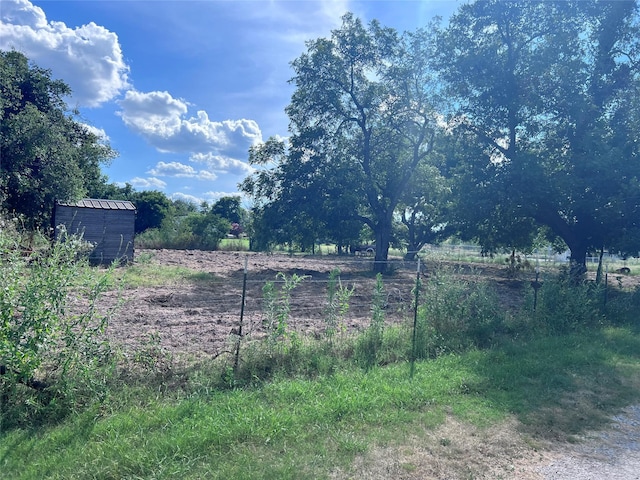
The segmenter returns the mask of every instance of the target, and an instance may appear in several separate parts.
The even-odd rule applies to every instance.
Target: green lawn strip
[[[640,399],[637,385],[640,369],[638,336],[628,330],[610,329],[595,333],[541,339],[491,350],[444,356],[436,360],[417,363],[414,379],[410,380],[406,363],[365,371],[352,370],[314,379],[278,379],[259,388],[205,394],[192,391],[187,398],[156,398],[152,391],[147,405],[119,406],[114,412],[87,411],[58,426],[33,432],[13,431],[0,435],[0,473],[7,478],[323,478],[335,465],[348,466],[354,457],[375,445],[402,441],[405,432],[420,432],[442,423],[445,409],[460,418],[480,426],[494,424],[509,415],[515,415],[530,434],[565,439],[588,428],[602,427],[608,415]]]
[[[115,276],[120,283],[126,288],[148,287],[172,285],[182,283],[190,283],[209,282],[217,280],[216,276],[207,272],[200,272],[179,266],[169,266],[152,263],[144,263],[142,264],[134,264],[122,270],[117,270]]]

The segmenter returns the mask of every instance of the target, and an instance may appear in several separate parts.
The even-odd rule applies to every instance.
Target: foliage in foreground
[[[271,286],[272,336],[265,341],[245,341],[237,369],[231,358],[223,357],[183,370],[150,339],[146,349],[135,356],[138,370],[120,376],[114,362],[88,348],[80,348],[65,376],[51,376],[49,386],[40,392],[15,381],[1,412],[0,467],[7,478],[130,478],[317,478],[330,475],[329,466],[339,466],[346,471],[356,455],[365,455],[375,444],[384,444],[437,427],[449,412],[480,427],[515,414],[530,435],[568,438],[588,428],[600,427],[608,415],[638,399],[640,341],[634,316],[640,301],[640,292],[618,292],[605,302],[604,292],[590,283],[578,285],[560,278],[546,278],[532,311],[533,292],[527,289],[522,311],[505,312],[491,288],[479,279],[463,280],[454,272],[442,270],[432,275],[421,288],[417,322],[417,349],[412,352],[412,323],[392,327],[384,323],[384,278],[377,278],[369,328],[359,335],[347,335],[339,328],[348,307],[349,290],[341,290],[337,271],[327,292],[326,336],[314,339],[288,335],[288,295],[298,278],[285,278],[278,290]],[[98,269],[87,269],[74,257],[57,256],[56,269],[68,273],[66,300],[82,292],[72,278],[87,286]],[[39,278],[34,258],[22,263],[23,281]],[[414,352],[419,360],[412,375],[407,362]],[[579,392],[583,400],[577,404],[564,401]],[[605,325],[626,322],[632,325],[624,328]],[[46,282],[40,284],[46,293],[51,286]],[[25,466],[23,459],[28,453],[31,462]],[[53,248],[69,248],[71,241]],[[37,297],[48,306],[49,297]],[[8,246],[3,255],[14,255]],[[21,264],[11,261],[2,268]],[[52,258],[50,253],[37,258]]]
[[[17,429],[0,434],[1,469],[6,478],[272,478],[286,479],[327,478],[335,467],[357,476],[349,467],[356,456],[365,455],[376,445],[397,445],[410,435],[418,436],[427,448],[433,448],[425,434],[441,425],[449,414],[480,429],[514,415],[520,420],[524,433],[533,438],[568,439],[590,428],[602,428],[607,417],[625,406],[639,401],[637,388],[640,377],[640,336],[632,329],[610,328],[598,331],[539,338],[532,341],[511,343],[498,348],[446,355],[417,364],[415,377],[410,379],[406,362],[366,371],[352,365],[333,373],[311,378],[279,378],[252,388],[219,390],[215,370],[199,368],[182,377],[179,389],[169,378],[161,385],[155,383],[113,390],[108,398],[61,424],[39,429],[37,435]],[[464,438],[442,438],[439,445],[456,449]],[[580,394],[581,402],[567,401]]]
[[[19,248],[20,236],[14,227],[15,223],[3,220],[0,230],[0,364],[2,371],[0,377],[0,426],[27,421],[43,410],[53,416],[66,413],[74,404],[95,401],[95,397],[104,386],[104,380],[113,366],[111,350],[103,335],[111,311],[98,311],[98,300],[109,284],[110,270],[104,270],[98,275],[89,267],[86,255],[86,245],[81,238],[62,235],[59,240],[44,248],[25,255]]]

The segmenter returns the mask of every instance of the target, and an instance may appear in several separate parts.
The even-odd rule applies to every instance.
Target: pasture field
[[[427,479],[433,478],[546,479],[557,463],[581,457],[577,448],[600,441],[594,432],[617,432],[621,423],[632,429],[611,448],[614,462],[638,454],[629,438],[640,435],[640,422],[631,417],[640,401],[640,327],[631,315],[619,322],[602,315],[630,300],[638,279],[634,274],[612,282],[608,305],[599,306],[602,291],[589,289],[573,294],[577,303],[566,306],[566,312],[595,316],[582,327],[569,323],[552,323],[555,319],[541,297],[537,312],[531,312],[532,270],[510,274],[503,265],[427,259],[418,275],[417,266],[395,259],[391,274],[379,281],[371,273],[371,258],[251,254],[243,252],[137,251],[135,264],[115,271],[114,287],[101,298],[98,308],[117,307],[105,333],[121,356],[112,378],[106,379],[101,389],[65,414],[56,413],[55,397],[24,422],[5,418],[0,433],[0,477],[9,479],[72,478],[120,478]],[[420,315],[437,314],[451,322],[428,332],[429,347],[410,369],[410,339],[416,278],[420,278]],[[276,301],[294,275],[302,279],[286,296],[286,308],[265,301],[265,286],[271,282]],[[348,310],[330,309],[329,285],[350,290]],[[464,324],[489,315],[498,315],[499,337],[476,329],[485,323]],[[234,369],[233,361],[241,313],[243,285],[246,293],[239,367]],[[267,322],[275,305],[275,318],[284,319],[287,334],[272,338]],[[384,322],[377,336],[371,334],[376,316]],[[542,281],[552,285],[553,273],[544,271]],[[580,310],[577,304],[592,302],[592,308]],[[474,339],[462,344],[460,331]],[[372,349],[373,362],[362,368]],[[472,285],[486,282],[487,290]]]

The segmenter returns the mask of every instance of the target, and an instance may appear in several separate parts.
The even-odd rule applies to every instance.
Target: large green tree
[[[63,98],[71,92],[69,88],[62,80],[52,80],[50,71],[32,64],[23,54],[15,51],[0,51],[0,201],[4,210],[13,213],[22,214],[29,227],[36,228],[48,225],[56,200],[76,200],[105,183],[106,178],[101,171],[101,166],[109,162],[115,155],[114,151],[77,119],[78,113],[69,111]]]
[[[539,224],[568,244],[576,271],[584,271],[586,253],[593,248],[623,249],[636,255],[640,249],[637,232],[640,197],[640,153],[638,111],[640,52],[639,21],[636,2],[630,1],[504,1],[490,0],[463,5],[441,34],[439,68],[449,87],[452,125],[462,134],[471,135],[479,148],[458,157],[466,183],[466,201],[458,205],[462,212],[486,211],[485,222],[477,222],[481,242],[497,238],[504,243],[508,236],[523,240]]]
[[[295,244],[304,250],[311,249],[317,240],[321,239],[335,242],[340,249],[357,239],[361,223],[353,218],[358,205],[345,191],[349,181],[348,172],[339,171],[333,168],[330,175],[326,174],[326,163],[321,155],[313,154],[303,159],[296,158],[288,143],[280,139],[270,138],[265,143],[250,148],[249,162],[256,167],[257,171],[242,182],[240,188],[254,200],[253,209],[252,239],[254,248],[264,248],[273,243]],[[341,180],[336,185],[336,178]]]
[[[307,51],[293,62],[295,92],[286,110],[290,120],[291,137],[288,154],[283,158],[287,171],[299,171],[297,189],[290,191],[289,200],[301,206],[303,201],[318,207],[313,209],[311,218],[317,218],[320,206],[326,211],[339,212],[348,219],[361,221],[372,229],[376,243],[375,270],[385,270],[395,211],[412,177],[420,164],[427,161],[432,151],[437,129],[435,109],[436,85],[428,61],[434,54],[433,29],[398,35],[395,30],[381,27],[375,20],[366,27],[353,14],[346,14],[340,29],[333,31],[330,38],[321,38],[307,43]],[[274,203],[281,203],[280,190],[276,190]],[[306,181],[315,188],[303,188]]]
[[[405,260],[413,260],[421,249],[426,245],[438,243],[455,233],[450,226],[448,209],[451,201],[451,190],[448,179],[443,176],[440,169],[433,164],[425,163],[417,169],[400,200],[397,211],[403,228],[400,240],[406,244]]]

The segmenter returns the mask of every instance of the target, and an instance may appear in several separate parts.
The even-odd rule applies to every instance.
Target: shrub
[[[0,377],[3,422],[13,416],[17,418],[29,414],[24,408],[56,406],[59,411],[80,402],[83,392],[95,390],[112,366],[110,348],[103,335],[110,312],[98,313],[96,301],[109,284],[110,269],[97,278],[92,275],[86,259],[86,244],[80,237],[63,235],[48,248],[26,255],[19,251],[14,233],[7,229],[0,229],[0,364],[4,373]],[[16,406],[21,412],[11,411]],[[74,309],[74,304],[83,306]]]
[[[558,275],[546,278],[538,292],[536,308],[532,315],[535,329],[541,329],[547,333],[566,333],[579,330],[584,328],[597,326],[603,322],[604,316],[602,311],[604,295],[603,287],[592,282],[584,282],[576,283],[567,272],[562,272]],[[533,311],[532,301],[533,293],[529,293],[525,307],[529,312]]]
[[[384,307],[386,296],[382,275],[378,273],[376,277],[376,283],[374,289],[372,301],[372,318],[369,327],[360,335],[356,344],[356,360],[367,370],[376,365],[380,362],[384,336],[384,326],[385,316]]]
[[[496,293],[485,283],[479,280],[469,281],[456,278],[451,271],[442,270],[435,273],[426,285],[418,316],[416,338],[416,358],[434,357],[450,351],[461,351],[474,347],[482,348],[490,346],[498,335],[504,328],[505,316]]]
[[[149,229],[136,236],[135,242],[138,248],[163,249],[187,249],[216,250],[229,229],[229,222],[216,215],[193,212],[183,217],[167,217],[163,222],[160,228]]]

